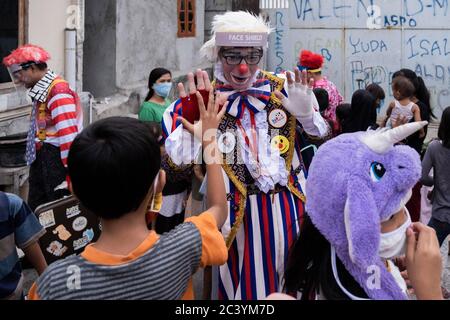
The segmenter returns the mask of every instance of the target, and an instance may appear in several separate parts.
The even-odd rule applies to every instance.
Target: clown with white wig
[[[286,79],[261,70],[263,56],[266,51],[271,28],[263,19],[247,12],[239,11],[215,16],[212,26],[213,37],[201,48],[201,54],[214,63],[215,81],[211,84],[205,71],[197,70],[195,85],[193,73],[188,75],[189,89],[187,94],[182,84],[177,85],[181,97],[169,107],[163,117],[163,133],[166,139],[165,144],[173,169],[183,163],[191,163],[200,157],[201,144],[185,129],[200,118],[195,94],[198,90],[204,99],[208,100],[208,92],[213,89],[217,99],[221,100],[227,110],[220,123],[217,136],[218,148],[223,157],[223,171],[226,187],[229,213],[228,218],[221,230],[226,240],[229,251],[229,261],[218,269],[218,299],[239,299],[246,300],[261,299],[274,292],[280,292],[283,286],[282,277],[289,247],[298,235],[304,212],[305,194],[305,184],[309,162],[303,160],[302,153],[307,146],[305,136],[323,137],[328,134],[329,127],[316,108],[318,104],[312,92],[312,84],[307,84],[307,75],[296,70],[294,79],[289,72]]]

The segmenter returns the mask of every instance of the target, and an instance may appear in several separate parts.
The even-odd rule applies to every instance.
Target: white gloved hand
[[[291,114],[297,118],[311,118],[316,108],[318,111],[318,103],[312,89],[313,87],[313,78],[308,83],[307,78],[307,72],[303,71],[300,75],[300,71],[296,68],[295,73],[295,82],[292,78],[291,72],[286,72],[288,86],[287,87],[287,91],[288,97],[285,97],[281,92],[277,91],[274,93],[277,98],[280,99],[283,105]]]

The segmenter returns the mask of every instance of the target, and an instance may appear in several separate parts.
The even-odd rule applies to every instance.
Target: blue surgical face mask
[[[159,84],[154,84],[153,87],[154,90],[157,95],[164,98],[167,98],[170,92],[172,87],[172,83],[157,83]]]

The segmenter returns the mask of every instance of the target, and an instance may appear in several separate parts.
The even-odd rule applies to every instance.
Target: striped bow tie
[[[242,117],[244,108],[247,108],[253,112],[257,113],[263,110],[266,106],[270,99],[271,93],[271,88],[269,80],[262,79],[258,80],[254,83],[254,86],[244,91],[238,91],[234,90],[231,86],[227,85],[219,85],[216,87],[219,92],[224,92],[230,94],[228,98],[229,103],[227,109],[227,113],[234,117],[238,118],[238,119]]]

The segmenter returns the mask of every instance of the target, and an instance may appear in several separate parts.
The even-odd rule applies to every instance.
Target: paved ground
[[[450,259],[448,254],[450,237],[444,243],[441,249],[442,259],[444,267],[445,266],[442,279],[443,287],[447,289],[450,293]],[[199,300],[203,299],[202,298],[203,282],[203,269],[199,269],[199,271],[193,276],[195,298]],[[37,277],[37,274],[34,269],[24,269],[25,279],[25,292],[27,292]]]
[[[449,247],[450,235],[442,246],[441,251],[443,266],[443,270],[442,281],[443,287],[447,289],[450,293],[450,266]],[[199,269],[193,277],[194,293],[196,299],[200,300],[203,296],[203,269]],[[27,292],[37,277],[37,274],[34,269],[24,269],[25,279],[25,292]],[[188,208],[192,208],[192,212],[194,212],[194,215],[202,211],[200,203],[195,201],[191,202],[192,199],[189,199],[187,205]]]

